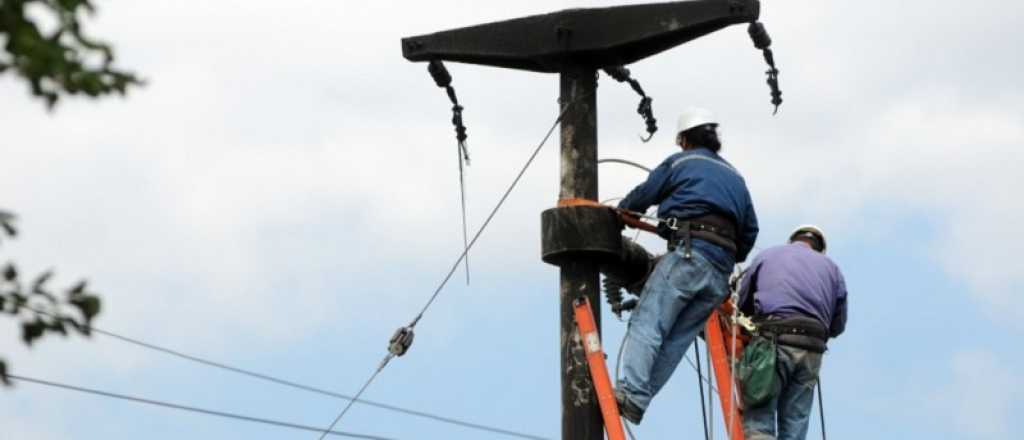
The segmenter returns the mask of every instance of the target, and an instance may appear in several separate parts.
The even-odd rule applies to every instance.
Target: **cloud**
[[[936,235],[920,249],[952,276],[965,282],[973,296],[1002,323],[1018,329],[1024,306],[1012,299],[1024,282],[1024,266],[1018,256],[1024,253],[1024,242],[1014,239],[1016,225],[1024,221],[1024,207],[1014,201],[1021,168],[1024,164],[1024,108],[1018,102],[976,102],[958,90],[945,88],[929,88],[894,97],[863,118],[862,129],[850,131],[848,136],[839,136],[826,148],[798,151],[782,146],[783,154],[773,154],[776,150],[754,153],[758,160],[748,179],[761,202],[762,210],[794,218],[815,219],[836,237],[835,243],[849,242],[857,237],[883,237],[895,233],[900,218],[927,218]],[[905,238],[890,236],[888,240],[898,243]],[[1018,90],[1008,92],[1023,97]]]
[[[1001,358],[990,352],[984,351],[957,352],[952,358],[951,363],[952,382],[932,396],[945,413],[945,418],[951,421],[955,430],[967,438],[979,440],[1005,438],[1020,429],[1019,420],[1015,419],[1015,409],[1019,409],[1023,403],[1020,398],[1024,385],[1012,366],[1006,364]]]
[[[239,1],[201,2],[109,0],[89,28],[115,44],[121,64],[140,72],[150,83],[127,98],[98,102],[67,101],[51,116],[9,77],[0,77],[1,160],[0,207],[20,213],[23,237],[0,248],[32,272],[55,266],[60,286],[87,275],[108,302],[98,324],[164,344],[219,358],[259,346],[278,354],[313,335],[380,332],[382,338],[418,310],[459,251],[457,179],[449,103],[421,66],[400,58],[399,37],[556,9],[629,3],[614,1],[468,3],[463,2]],[[644,126],[635,113],[637,98],[626,86],[602,78],[599,90],[600,157],[621,157],[654,166],[671,152],[673,114],[690,104],[712,107],[723,119],[725,155],[745,173],[765,228],[762,248],[792,225],[809,221],[825,225],[837,250],[867,236],[893,246],[915,246],[934,255],[934,267],[965,283],[970,295],[1012,329],[1024,321],[1024,309],[1014,297],[1024,281],[1015,226],[1024,222],[1024,208],[1016,201],[1024,144],[1024,94],[1014,73],[1024,69],[1017,54],[1019,3],[1004,1],[982,7],[964,2],[837,3],[807,2],[763,3],[765,22],[773,37],[785,101],[778,117],[770,117],[763,61],[740,26],[629,67],[654,100],[661,130],[649,145],[636,141]],[[473,166],[468,170],[471,231],[477,227],[556,114],[557,77],[450,64],[469,130]],[[559,171],[556,134],[472,254],[474,269],[508,283],[463,289],[453,285],[432,313],[429,341],[445,341],[443,332],[459,330],[459,318],[482,303],[524,295],[518,284],[554,280],[553,271],[539,261],[539,212],[556,204]],[[1007,424],[1006,407],[996,391],[1013,380],[1001,358],[978,353],[957,355],[949,396],[965,396],[990,412],[965,408],[962,431],[992,436],[985,428]],[[0,346],[16,368],[39,368],[42,373],[62,373],[66,361],[91,352],[94,370],[132,371],[153,365],[146,355],[97,341],[45,341],[30,354],[9,337]],[[633,169],[601,165],[601,197],[621,196],[644,176]],[[899,219],[924,217],[935,237],[896,236]]]

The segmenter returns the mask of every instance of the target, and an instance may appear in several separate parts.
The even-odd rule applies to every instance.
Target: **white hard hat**
[[[684,110],[679,117],[676,132],[677,134],[695,127],[708,124],[718,124],[712,112],[706,109],[695,107],[691,107]]]
[[[820,253],[825,253],[827,249],[827,246],[824,232],[817,226],[809,224],[805,224],[797,227],[790,235],[789,242],[792,243],[800,235],[809,233],[816,237],[820,241],[822,248]]]

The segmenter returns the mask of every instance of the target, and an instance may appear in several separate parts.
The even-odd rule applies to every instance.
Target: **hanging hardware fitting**
[[[757,21],[752,21],[748,27],[748,32],[755,47],[762,51],[765,60],[769,67],[766,73],[767,77],[766,81],[770,88],[772,98],[771,102],[775,107],[773,115],[777,113],[779,107],[783,101],[781,97],[782,93],[780,89],[778,80],[779,70],[776,68],[773,53],[770,47],[772,42],[770,37],[762,23]]]
[[[637,113],[641,115],[646,125],[647,137],[641,137],[642,142],[646,142],[650,141],[657,130],[657,121],[653,115],[652,102],[652,98],[646,95],[643,89],[637,80],[632,78],[630,70],[622,66],[611,66],[603,69],[605,73],[614,79],[619,82],[625,82],[629,84],[633,90],[642,97],[637,109]]]

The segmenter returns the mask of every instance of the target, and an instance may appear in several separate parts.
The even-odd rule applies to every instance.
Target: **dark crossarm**
[[[461,28],[402,39],[403,56],[411,61],[441,60],[551,73],[580,68],[598,69],[603,67],[629,64],[731,25],[754,21],[759,17],[760,5],[759,0],[697,0],[588,9],[574,9]]]

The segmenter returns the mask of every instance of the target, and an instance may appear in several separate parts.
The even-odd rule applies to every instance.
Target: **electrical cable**
[[[621,343],[620,341],[618,352],[616,357],[615,374],[614,378],[617,385],[620,375],[620,367],[623,356],[625,346],[629,333],[629,325],[627,324],[626,332],[624,334]],[[620,417],[622,420],[622,424],[631,440],[636,440],[636,437],[630,428],[629,423],[624,417]]]
[[[561,121],[567,111],[579,100],[590,95],[589,94],[578,97],[563,108],[550,128],[511,183],[468,244],[451,269],[441,282],[427,302],[412,322],[411,326],[415,326],[434,302],[472,246],[473,246],[512,192]]]
[[[569,109],[575,105],[577,101],[589,96],[593,92],[580,96],[565,104],[552,125],[530,156],[499,200],[453,265],[424,306],[408,326],[399,329],[393,338],[389,351],[375,371],[364,384],[353,399],[358,399],[378,375],[388,364],[392,359],[405,353],[411,343],[413,330],[437,298],[460,264],[488,226],[542,149]],[[333,422],[328,429],[332,429],[339,422],[352,406],[351,400]],[[396,340],[404,330],[406,337],[404,347],[396,348]],[[323,440],[324,435],[319,438]]]
[[[635,162],[623,159],[613,158],[608,158],[604,159],[601,159],[597,161],[598,164],[607,163],[618,163],[636,167],[649,173],[653,170],[645,166]]]
[[[708,426],[709,421],[707,417],[703,387],[703,383],[701,382],[702,374],[700,370],[699,344],[695,339],[694,344],[694,352],[696,360],[698,380],[697,384],[701,403],[702,417],[702,424],[705,436],[705,440],[710,440]]]
[[[444,88],[449,99],[452,104],[452,123],[456,130],[459,182],[462,217],[463,247],[467,244],[467,224],[464,167],[469,165],[470,159],[466,142],[467,138],[466,127],[464,126],[462,113],[464,109],[459,102],[454,88],[452,84],[452,77],[441,60],[435,59],[428,62],[428,71],[438,87]],[[470,281],[469,261],[467,256],[465,260],[467,286]]]
[[[719,394],[717,389],[710,380],[707,376],[701,375],[701,380],[707,384],[708,386],[709,399],[712,392],[716,395]],[[699,372],[700,369],[689,356],[690,355],[685,355],[684,358],[694,370]],[[710,367],[708,367],[708,373],[711,373]]]
[[[711,382],[707,380],[708,391],[709,413],[709,420],[714,420],[714,405],[712,392],[714,389]],[[706,361],[706,365],[708,374],[711,374],[712,368],[712,358],[710,350],[710,346],[705,339]],[[710,440],[714,440],[714,423],[710,423],[709,430]],[[715,390],[716,394],[717,390]]]
[[[822,393],[820,375],[817,380],[817,384],[819,405],[819,412],[821,425],[822,439],[827,440],[826,434],[825,419],[824,413]]]
[[[364,384],[356,394],[354,399],[348,402],[348,403],[329,426],[320,436],[319,439],[322,440],[326,437],[327,433],[334,428],[334,427],[352,406],[356,399],[361,396],[373,381],[386,366],[390,359],[394,357],[393,353],[389,353],[370,377]]]
[[[8,373],[9,378],[18,381],[30,383],[116,399],[207,415],[300,430],[318,432],[324,431],[322,428],[274,420],[194,407],[150,399],[103,391],[28,377]],[[331,435],[336,436],[376,440],[394,440],[390,438],[332,430],[325,431]]]
[[[400,407],[370,400],[360,399],[355,399],[351,396],[328,390],[248,370],[163,347],[113,332],[90,325],[89,329],[93,332],[137,346],[166,354],[203,365],[242,375],[299,390],[322,395],[343,400],[354,400],[360,404],[455,425],[488,432],[535,440],[551,440],[547,438],[466,421],[430,413]],[[55,317],[51,313],[25,305],[29,309],[51,317]]]
[[[461,207],[463,246],[466,249],[468,236],[467,231],[467,216],[465,183],[464,162],[468,162],[468,153],[464,153],[464,149],[461,146],[457,153],[459,157],[458,163]],[[467,254],[465,261],[465,272],[467,285],[470,285],[470,276],[469,259]]]

